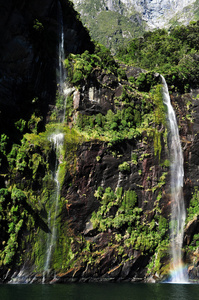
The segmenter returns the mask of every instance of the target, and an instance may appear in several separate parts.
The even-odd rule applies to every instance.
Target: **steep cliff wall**
[[[72,243],[73,251],[77,251],[76,262],[70,271],[58,277],[58,282],[79,281],[93,281],[97,280],[104,281],[121,280],[146,281],[161,280],[168,277],[170,256],[169,235],[168,229],[171,211],[169,155],[167,141],[161,138],[162,147],[160,157],[155,154],[154,135],[150,136],[146,129],[139,137],[116,142],[111,146],[104,142],[95,141],[83,143],[77,153],[76,171],[73,177],[67,176],[63,186],[63,195],[67,200],[67,209],[66,218],[70,228],[71,237],[81,236]],[[184,183],[184,193],[186,208],[190,207],[190,201],[198,187],[197,172],[197,164],[198,122],[197,114],[199,102],[197,91],[193,89],[192,93],[182,95],[172,94],[171,100],[177,114],[184,157],[185,178]],[[100,112],[104,114],[107,109],[116,104],[111,100],[121,96],[122,90],[117,83],[116,78],[103,79],[103,90],[99,88],[102,82],[99,76],[91,81],[84,88],[84,93],[74,94],[75,106],[79,113],[94,114]],[[193,263],[193,253],[189,247],[194,241],[193,236],[198,233],[198,223],[194,218],[195,222],[188,224],[185,231],[184,247],[186,263],[190,265],[189,274],[192,279],[196,277],[197,270],[191,267]],[[132,68],[126,72],[137,78],[137,70]],[[141,108],[143,99],[140,99],[137,94],[137,105]],[[92,98],[88,96],[90,88],[95,91]],[[110,91],[106,84],[110,86],[115,85],[114,91]],[[121,168],[126,162],[130,168]],[[107,100],[105,108],[103,100],[104,96]],[[133,207],[127,205],[129,200]],[[198,261],[196,253],[194,260]],[[141,241],[138,241],[137,233]]]
[[[3,96],[0,101],[2,120],[0,153],[1,157],[0,220],[0,277],[3,282],[44,282],[109,281],[157,281],[168,277],[170,265],[170,242],[169,227],[171,208],[169,137],[162,98],[159,74],[116,62],[107,49],[99,45],[93,46],[87,32],[76,18],[70,3],[61,2],[64,19],[66,65],[68,74],[67,82],[63,94],[56,93],[57,43],[57,2],[48,0],[39,4],[35,2],[12,2],[13,6],[6,6],[9,13],[3,23],[9,25],[4,36],[4,46],[0,50],[2,54],[2,75],[1,88]],[[184,259],[188,265],[190,278],[197,278],[198,268],[198,246],[197,239],[199,232],[198,219],[198,134],[199,122],[198,118],[199,100],[196,80],[191,81],[187,74],[190,69],[183,68],[183,63],[178,70],[167,69],[172,103],[177,116],[183,150],[185,175],[184,192],[187,215],[183,249]],[[53,241],[48,270],[45,270],[45,262],[48,255],[48,241],[53,234],[48,221],[52,217],[56,226],[56,237]],[[53,201],[57,192],[53,175],[58,164],[60,192],[57,208],[53,210]],[[58,157],[52,143],[52,135],[61,133],[63,140],[63,146]],[[188,67],[192,69],[192,62],[199,59],[195,49],[190,55],[190,63]],[[58,119],[65,110],[65,119],[61,125]],[[160,33],[160,40],[168,41],[165,32]],[[183,29],[173,33],[181,36]],[[198,30],[196,24],[193,28],[196,36]],[[191,75],[197,77],[197,69]],[[151,33],[145,36],[151,38]]]
[[[57,55],[58,39],[58,24],[57,1],[46,0],[41,3],[37,1],[13,1],[7,2],[1,0],[1,19],[0,23],[1,41],[0,58],[0,89],[1,97],[0,101],[1,109],[1,131],[10,126],[10,119],[18,120],[22,117],[28,119],[36,108],[40,110],[42,115],[47,111],[49,103],[53,103],[55,98],[56,84],[56,70],[58,63]],[[65,18],[64,22],[65,40],[65,48],[66,52],[78,53],[87,49],[93,49],[88,32],[83,27],[72,7],[71,3],[67,1],[61,1],[61,3]]]
[[[15,154],[19,153],[21,141],[25,133],[37,133],[44,129],[47,115],[56,101],[57,83],[56,75],[58,67],[59,26],[58,1],[51,0],[39,1],[20,1],[14,0],[8,2],[0,1],[0,12],[1,16],[0,25],[1,38],[0,57],[0,126],[1,148],[0,161],[1,173],[0,180],[1,196],[5,196],[4,192],[12,186],[11,191],[14,186],[21,186],[22,190],[26,190],[29,195],[30,181],[31,176],[35,177],[28,170],[29,158],[26,156],[34,143],[24,153],[23,157],[26,161],[20,172],[18,168],[13,174],[11,170],[18,159],[12,161],[14,165],[10,165],[9,160],[6,154],[14,149]],[[43,222],[37,207],[33,208],[29,201],[22,202],[15,207],[15,214],[11,213],[12,224],[16,224],[21,219],[19,227],[8,230],[9,219],[7,212],[16,206],[10,198],[10,192],[6,193],[8,197],[1,210],[1,254],[3,255],[1,261],[1,276],[4,276],[7,268],[5,264],[12,264],[9,259],[3,263],[4,250],[6,244],[8,246],[6,251],[11,258],[16,255],[16,249],[21,249],[23,239],[21,235],[27,225],[22,211],[29,211],[28,215],[35,215],[37,226],[43,226],[44,231],[48,231],[45,221]],[[74,10],[71,1],[60,1],[61,6],[64,19],[64,43],[65,53],[82,53],[86,49],[92,52],[94,48],[88,32],[82,25],[77,14]],[[46,167],[45,163],[41,165],[39,159],[44,160],[36,154],[37,150],[34,152],[35,158],[33,165],[37,168],[40,164],[38,176],[40,183],[34,184],[33,190],[38,192],[41,187],[42,178],[45,177]],[[25,171],[26,182],[23,187],[21,172]],[[15,239],[9,239],[10,235],[14,234]],[[22,199],[26,198],[25,194],[21,194]],[[22,157],[18,157],[20,162]]]
[[[187,6],[194,3],[195,1],[196,0],[174,1],[170,1],[166,0],[158,1],[154,0],[150,1],[132,1],[124,0],[123,3],[128,7],[134,6],[135,10],[141,13],[143,18],[146,22],[149,28],[151,29],[158,28],[162,28],[168,26],[170,19],[180,12]],[[188,25],[189,19],[184,23]]]

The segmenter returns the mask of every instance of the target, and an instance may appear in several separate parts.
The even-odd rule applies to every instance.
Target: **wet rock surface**
[[[155,209],[159,192],[162,192],[158,203],[162,216],[169,220],[171,210],[169,165],[163,164],[168,157],[167,149],[163,146],[160,159],[154,156],[154,142],[152,138],[146,141],[147,133],[143,132],[141,137],[118,141],[113,146],[104,141],[94,140],[81,144],[75,154],[76,161],[73,175],[67,173],[64,181],[61,195],[66,203],[61,213],[63,225],[67,228],[68,234],[71,239],[71,248],[74,256],[69,270],[63,274],[57,273],[56,279],[52,270],[47,281],[52,283],[102,281],[142,281],[147,280],[147,267],[152,258],[153,252],[146,254],[120,243],[117,230],[111,227],[103,232],[94,227],[91,221],[92,214],[97,211],[101,204],[95,195],[95,191],[100,187],[110,188],[114,191],[119,187],[126,191],[131,190],[135,191],[137,198],[136,206],[143,210],[142,219],[147,222],[152,221],[157,213]],[[9,2],[4,4],[5,12],[0,21],[6,29],[2,34],[2,47],[0,51],[0,87],[1,97],[0,101],[2,118],[0,123],[5,127],[12,118],[16,119],[25,114],[30,115],[36,107],[46,113],[55,96],[56,84],[55,75],[56,65],[57,25],[56,2],[52,0],[45,0],[41,4],[36,1]],[[184,196],[187,208],[195,188],[199,187],[199,120],[198,116],[199,110],[198,90],[194,90],[189,94],[183,95],[171,94],[171,100],[177,115],[184,156]],[[114,99],[121,96],[123,89],[114,74],[100,73],[97,69],[82,87],[73,93],[73,102],[75,111],[81,114],[90,116],[100,113],[105,116],[109,109],[115,111]],[[78,53],[87,48],[93,49],[87,32],[71,14],[64,20],[66,51]],[[199,233],[198,216],[194,216],[186,225],[185,232],[184,245],[190,245],[194,235]],[[198,250],[187,256],[190,278],[199,278],[198,263],[199,259]],[[139,68],[126,67],[126,78],[137,78],[139,74],[146,71]],[[35,274],[31,271],[29,276],[23,275],[31,282],[42,282],[42,274]],[[121,172],[118,166],[128,161],[129,167],[128,172]],[[108,217],[115,217],[118,208],[115,204],[108,213]],[[121,225],[121,231],[125,241],[128,237],[128,232]],[[31,107],[33,98],[40,98],[39,107],[35,104]],[[136,153],[138,157],[136,164],[132,159],[132,153]],[[160,183],[160,177],[165,173],[165,181]],[[89,249],[85,249],[85,242],[89,242]],[[62,1],[63,11],[68,9]],[[140,98],[134,100],[140,105]],[[22,283],[24,276],[19,274]],[[123,84],[130,84],[125,79]],[[80,257],[83,251],[84,259]],[[19,177],[18,182],[23,178]]]
[[[63,196],[68,199],[67,208],[67,222],[75,234],[79,234],[92,243],[92,251],[105,248],[106,251],[104,255],[99,254],[96,258],[95,267],[89,264],[78,268],[78,277],[73,280],[84,281],[142,281],[146,280],[159,281],[161,277],[148,278],[147,271],[147,267],[151,259],[151,255],[143,255],[139,252],[128,248],[123,248],[124,252],[128,259],[124,260],[121,258],[113,244],[109,246],[114,236],[114,230],[109,229],[108,231],[99,233],[93,226],[90,220],[93,211],[96,211],[100,205],[99,201],[93,196],[99,186],[110,187],[114,191],[118,185],[125,190],[130,189],[134,190],[137,194],[138,204],[147,215],[148,220],[153,220],[154,216],[153,210],[157,199],[158,193],[154,187],[158,186],[158,181],[163,173],[166,172],[166,183],[162,187],[162,196],[159,204],[162,214],[165,218],[169,218],[171,212],[170,201],[170,174],[168,166],[161,164],[158,159],[154,157],[153,148],[153,141],[149,144],[145,144],[139,139],[133,139],[117,143],[114,147],[120,155],[115,157],[107,143],[96,141],[85,143],[79,148],[75,179],[75,185],[68,188],[71,178],[64,182]],[[183,95],[171,94],[171,100],[177,115],[180,131],[181,142],[183,147],[185,176],[184,179],[184,195],[186,208],[188,206],[195,187],[198,186],[197,174],[198,170],[197,163],[198,149],[198,122],[197,113],[199,102],[196,95],[199,91],[195,90],[189,94]],[[115,89],[110,91],[108,86],[114,85],[115,80],[112,76],[108,81],[104,79],[107,86],[101,94],[99,86],[92,84],[84,88],[84,94],[79,93],[79,99],[76,107],[81,113],[91,114],[87,107],[93,105],[98,105],[98,111],[104,113],[109,109],[114,109],[114,103],[111,101],[119,86],[115,85]],[[189,245],[194,235],[199,233],[198,217],[196,217],[188,223],[185,229],[184,244]],[[138,154],[138,164],[135,165],[130,162],[131,168],[128,174],[120,174],[118,166],[125,161],[131,161],[131,153],[136,150]],[[190,278],[197,278],[198,271],[196,266],[191,266],[189,272]],[[168,158],[168,153],[163,146],[161,157],[161,162]],[[90,87],[94,91],[98,90],[98,95],[94,92],[91,100],[88,95]],[[141,70],[128,70],[129,74],[134,76]],[[160,260],[164,263],[168,262],[169,258],[166,256]],[[106,97],[106,106],[104,106],[103,97]],[[67,279],[60,278],[59,280],[68,281],[73,279]],[[100,82],[101,78],[97,77],[96,82]],[[189,108],[187,111],[187,103],[189,103]],[[190,113],[190,117],[185,117]],[[95,159],[100,156],[100,160]]]

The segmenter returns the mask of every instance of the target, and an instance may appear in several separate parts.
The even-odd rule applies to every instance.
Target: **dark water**
[[[199,300],[199,285],[195,284],[146,284],[124,283],[91,284],[85,283],[87,284],[76,284],[54,285],[0,285],[0,300],[60,300],[64,299],[69,300],[137,300],[185,300]]]

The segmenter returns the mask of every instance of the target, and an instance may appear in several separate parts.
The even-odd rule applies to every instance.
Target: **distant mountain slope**
[[[175,16],[169,21],[169,24],[174,25],[180,25],[189,23],[191,21],[195,21],[199,20],[199,0],[196,0],[195,2],[189,5],[188,5],[181,10],[182,11],[177,12]]]
[[[119,0],[112,1],[96,0],[74,0],[73,2],[76,10],[81,14],[81,18],[83,23],[87,26],[90,32],[92,38],[98,41],[114,51],[126,42],[130,40],[135,37],[140,36],[144,31],[146,27],[145,21],[142,18],[141,14],[132,7],[127,15],[127,6]]]
[[[135,10],[140,13],[143,19],[146,23],[149,29],[160,28],[167,27],[170,19],[175,16],[177,14],[179,18],[183,9],[189,5],[191,5],[196,1],[194,0],[144,0],[146,1],[140,0],[121,0],[126,6],[127,13],[129,10],[129,8],[134,7]],[[185,23],[186,23],[190,20],[188,20],[184,19]]]
[[[192,20],[198,20],[198,0],[159,0],[161,1],[153,0],[77,0],[73,0],[75,8],[81,15],[83,23],[89,28],[92,37],[105,45],[114,51],[121,45],[130,39],[139,36],[146,30],[151,30],[158,28],[169,27],[174,24],[187,24]]]

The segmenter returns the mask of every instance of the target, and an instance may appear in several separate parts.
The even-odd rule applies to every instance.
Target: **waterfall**
[[[64,89],[64,83],[66,78],[66,74],[63,63],[65,58],[64,49],[64,34],[63,17],[62,10],[60,2],[58,2],[58,12],[59,30],[59,47],[58,51],[59,61],[59,69],[57,79],[58,88],[60,93],[62,94]]]
[[[64,107],[63,112],[61,116],[61,122],[64,122],[66,110],[66,105],[67,97],[69,94],[71,90],[67,85],[65,82],[66,82],[66,78],[67,76],[66,71],[64,67],[65,54],[64,51],[64,34],[63,17],[62,8],[60,3],[58,0],[58,11],[59,31],[58,33],[59,37],[59,41],[58,54],[59,68],[57,78],[57,84],[59,93],[64,99]]]
[[[60,189],[59,174],[60,166],[61,152],[64,142],[64,134],[60,132],[57,132],[52,134],[49,138],[53,146],[54,150],[56,154],[56,162],[54,168],[54,172],[53,177],[55,185],[55,191],[53,197],[53,202],[49,211],[48,216],[48,226],[51,232],[52,233],[48,234],[46,246],[46,257],[45,262],[42,282],[45,283],[46,275],[49,275],[51,259],[56,244],[57,236],[57,230],[56,221],[58,213],[58,208],[60,193]],[[58,11],[59,33],[59,45],[58,49],[59,71],[57,77],[57,81],[58,91],[60,95],[64,97],[64,108],[63,113],[61,119],[61,123],[63,123],[65,119],[66,105],[66,101],[67,97],[71,91],[71,90],[65,83],[66,78],[66,74],[63,63],[65,57],[64,54],[64,35],[63,18],[61,5],[58,0]]]
[[[182,261],[182,249],[184,230],[185,221],[186,215],[184,202],[183,191],[183,178],[184,180],[183,155],[180,140],[177,122],[176,118],[175,113],[171,104],[170,98],[167,85],[165,80],[163,76],[161,76],[163,86],[162,91],[163,97],[163,101],[167,108],[167,115],[169,131],[169,146],[171,165],[170,167],[171,171],[171,230],[170,234],[171,238],[171,247],[172,263],[171,278],[171,282],[180,283],[187,282],[188,280],[187,275],[184,269]]]
[[[55,185],[55,192],[53,196],[54,200],[53,201],[54,205],[52,205],[50,210],[48,214],[48,226],[51,230],[51,235],[48,235],[47,242],[46,260],[45,263],[43,277],[43,284],[45,281],[45,275],[49,273],[50,263],[53,251],[56,243],[57,237],[57,233],[56,220],[58,212],[58,207],[60,192],[59,173],[59,169],[60,165],[58,160],[60,159],[61,155],[61,151],[64,141],[64,134],[62,133],[58,133],[56,134],[52,134],[49,138],[53,145],[53,147],[56,153],[56,161],[54,170],[55,170],[53,177]]]
[[[122,172],[119,172],[117,185],[116,188],[116,189],[119,188],[121,183],[123,179],[123,175]]]

